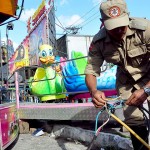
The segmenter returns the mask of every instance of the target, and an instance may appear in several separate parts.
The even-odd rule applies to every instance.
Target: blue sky
[[[82,27],[79,30],[79,34],[93,35],[97,33],[99,29],[100,25],[100,22],[99,17],[100,19],[99,6],[101,0],[54,0],[55,6],[55,14],[57,18],[56,23],[65,28],[70,26],[71,25],[78,27]],[[20,43],[21,43],[27,34],[26,23],[27,19],[31,16],[32,16],[40,4],[41,4],[42,0],[25,0],[24,5],[24,10],[22,13],[21,18],[17,21],[14,22],[14,29],[13,31],[9,31],[9,38],[13,41],[15,49]],[[149,11],[150,1],[148,0],[144,0],[144,2],[140,0],[126,0],[130,14],[130,16],[135,17],[145,17],[150,20],[150,15]],[[5,41],[6,39],[6,25],[2,26],[0,26],[1,36],[2,40]],[[56,24],[56,33],[59,34],[65,34],[64,30],[58,26]],[[21,1],[22,0],[19,0],[19,6]]]

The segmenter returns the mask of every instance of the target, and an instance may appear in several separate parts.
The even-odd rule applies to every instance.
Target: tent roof
[[[6,0],[2,1],[2,0],[0,2],[0,23],[2,23],[11,17],[13,17],[17,14],[16,13],[17,8],[18,0]]]

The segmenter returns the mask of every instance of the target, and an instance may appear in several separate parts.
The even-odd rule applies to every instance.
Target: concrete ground
[[[30,134],[20,134],[18,140],[10,147],[6,150],[86,150],[87,148],[87,147],[80,143],[75,141],[62,139],[55,139],[54,137],[50,137],[49,135],[36,136],[38,137],[33,136]]]
[[[43,122],[41,126],[45,127],[43,128],[48,132],[44,132],[44,135],[38,136],[34,136],[32,135],[36,128],[30,128],[29,125],[29,123],[20,121],[20,133],[17,140],[7,149],[5,150],[87,150],[88,146],[90,142],[88,141],[92,141],[92,138],[90,134],[86,134],[90,132],[84,132],[87,131],[83,128],[85,128],[92,131],[94,126],[93,122],[92,124],[88,123],[88,124],[84,122],[73,122],[73,125],[76,125],[76,127],[63,125],[59,124],[53,124],[53,126],[51,121],[50,126],[47,122]],[[118,133],[118,129],[120,128],[116,128],[111,130],[106,128],[106,130],[103,129],[103,131],[113,133]],[[40,124],[37,121],[34,125],[30,125],[35,127],[35,125],[36,124]],[[70,137],[74,137],[73,140],[70,139]],[[78,142],[80,141],[84,141],[82,143]],[[82,128],[77,128],[79,127],[84,127]],[[86,144],[86,145],[84,144],[85,142]]]

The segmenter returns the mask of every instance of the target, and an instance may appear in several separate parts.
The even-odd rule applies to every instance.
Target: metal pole
[[[2,135],[1,122],[1,118],[0,121],[0,150],[3,150],[3,148],[2,145],[3,147]]]
[[[6,75],[7,85],[8,87],[8,69],[9,71],[8,64],[8,24],[6,27],[6,38],[7,42],[6,40],[7,46],[6,45],[7,49],[7,68]]]
[[[19,102],[19,87],[18,76],[18,72],[15,72],[15,81],[16,95],[16,101],[17,109],[21,108],[20,107]]]
[[[1,74],[1,86],[3,86],[3,71],[2,58],[2,48],[1,41],[2,43],[1,38],[1,31],[0,33],[0,62]]]

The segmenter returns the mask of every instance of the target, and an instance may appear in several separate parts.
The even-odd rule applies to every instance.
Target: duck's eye
[[[49,52],[50,57],[51,56],[53,56],[53,53],[51,49]]]
[[[47,55],[46,51],[43,50],[42,53],[42,57],[46,57]]]

